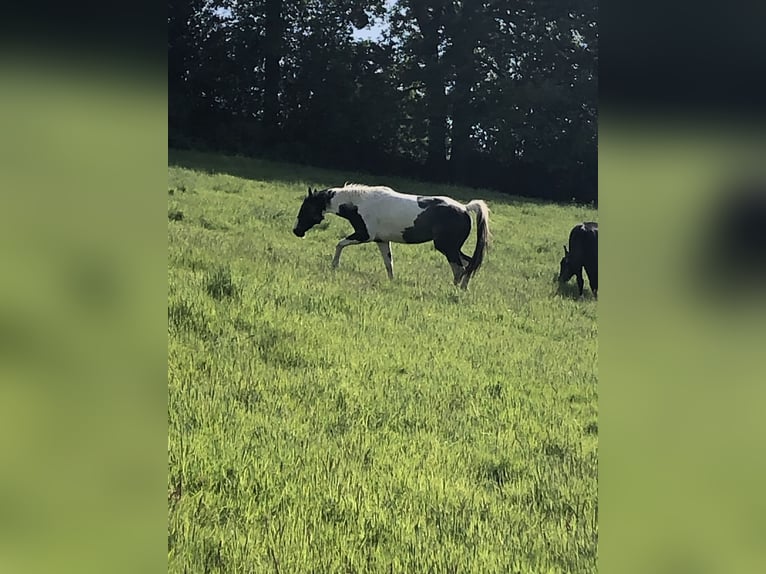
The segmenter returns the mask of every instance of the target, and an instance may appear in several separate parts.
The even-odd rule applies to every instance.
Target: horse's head
[[[330,196],[326,192],[313,190],[309,187],[307,196],[305,197],[298,213],[297,219],[292,232],[299,237],[304,237],[306,232],[314,226],[322,222],[325,210],[329,207]]]
[[[573,276],[575,272],[572,268],[570,261],[570,255],[568,250],[566,246],[564,246],[564,256],[560,262],[560,269],[558,278],[559,282],[563,283],[569,280]]]

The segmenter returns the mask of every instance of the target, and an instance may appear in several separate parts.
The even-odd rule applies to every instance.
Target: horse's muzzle
[[[305,232],[297,230],[298,229],[293,229],[293,233],[298,237],[302,238],[305,236]]]

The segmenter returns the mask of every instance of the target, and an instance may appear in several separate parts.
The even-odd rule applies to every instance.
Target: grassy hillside
[[[534,203],[495,193],[190,152],[171,152],[169,174],[169,323],[168,550],[169,572],[595,572],[597,537],[597,302],[557,294],[553,279],[570,227],[579,221],[598,218],[594,209]],[[448,262],[430,245],[392,245],[396,279],[390,282],[375,244],[346,247],[338,270],[329,268],[336,241],[351,232],[348,222],[331,215],[301,241],[290,232],[307,186],[341,185],[345,180],[389,185],[402,192],[485,199],[491,208],[492,250],[466,293],[454,288]],[[474,230],[463,251],[473,252]]]

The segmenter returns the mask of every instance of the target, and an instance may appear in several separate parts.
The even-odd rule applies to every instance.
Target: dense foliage
[[[452,0],[298,0],[290,3],[277,0],[171,0],[169,4],[169,134],[172,147],[206,148],[338,168],[422,178],[431,181],[491,187],[502,192],[561,201],[595,201],[597,181],[596,90],[597,6],[595,0],[478,0],[471,2]]]

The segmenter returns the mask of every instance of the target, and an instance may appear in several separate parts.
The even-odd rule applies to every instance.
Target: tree
[[[283,33],[282,12],[282,0],[266,0],[265,5],[264,73],[263,121],[264,130],[268,143],[272,143],[278,139],[277,133],[279,122],[280,59],[282,55],[282,37]]]
[[[446,24],[451,6],[450,0],[399,0],[392,13],[392,25],[401,45],[401,53],[405,61],[405,75],[424,91],[427,132],[427,150],[426,167],[430,177],[444,177],[447,151],[448,111],[448,100],[445,92],[447,68],[443,57],[447,42]]]
[[[168,21],[169,131],[172,142],[336,167],[423,177],[427,179],[493,187],[503,191],[560,200],[596,198],[596,107],[597,33],[595,0],[398,0],[394,2],[349,0],[264,0],[248,2],[233,0],[170,0]],[[356,40],[352,31],[378,20],[387,23],[382,39]]]

